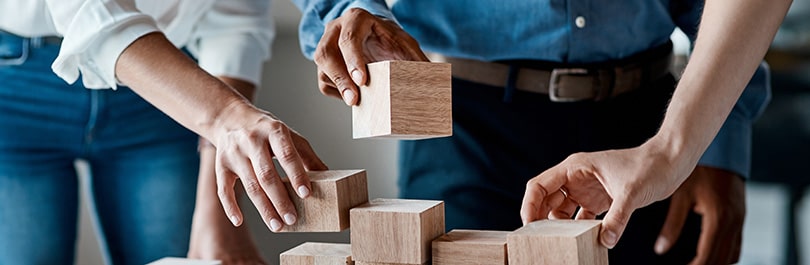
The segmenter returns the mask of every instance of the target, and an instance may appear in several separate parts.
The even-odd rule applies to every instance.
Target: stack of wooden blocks
[[[282,265],[406,265],[442,264],[607,264],[607,250],[597,242],[600,221],[549,220],[534,222],[514,231],[453,230],[445,234],[444,204],[440,201],[396,199],[380,199],[368,200],[365,170],[310,171],[312,194],[308,199],[292,198],[299,212],[299,221],[294,225],[285,227],[284,232],[336,232],[351,227],[351,244],[315,243],[305,243],[282,253],[279,258]]]
[[[410,265],[433,264],[607,264],[607,250],[597,242],[600,221],[547,220],[535,222],[514,231],[453,230],[445,235],[444,203],[440,201],[395,199],[380,199],[368,200],[367,177],[364,170],[310,172],[312,195],[304,200],[292,196],[299,214],[298,223],[285,227],[283,232],[335,232],[351,227],[351,244],[317,243],[307,242],[280,254],[280,264],[285,265]],[[380,137],[407,139],[420,139],[452,135],[451,86],[450,64],[422,62],[386,61],[368,65],[370,79],[368,86],[361,87],[361,100],[359,106],[353,107],[353,133],[355,138]],[[287,183],[292,195],[292,186]]]

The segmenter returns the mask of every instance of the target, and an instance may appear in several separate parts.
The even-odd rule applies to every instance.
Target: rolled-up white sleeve
[[[191,53],[197,57],[200,67],[215,76],[225,76],[241,79],[257,85],[260,84],[263,63],[270,59],[272,42],[275,35],[275,28],[270,12],[270,0],[218,0],[210,11],[205,14],[192,34],[192,38],[187,46]]]
[[[142,36],[159,30],[153,18],[140,12],[136,7],[134,0],[48,0],[47,5],[58,33],[64,37],[59,55],[52,64],[53,72],[69,83],[74,83],[81,73],[85,88],[115,88],[117,84],[115,73],[115,65],[118,58],[125,48]]]

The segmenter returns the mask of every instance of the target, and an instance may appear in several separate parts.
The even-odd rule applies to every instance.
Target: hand
[[[222,261],[222,265],[253,265],[266,264],[257,250],[251,238],[248,230],[246,226],[235,227],[229,223],[225,215],[219,210],[210,211],[206,214],[195,213],[190,242],[188,257],[192,259],[214,260],[218,260]]]
[[[366,85],[368,73],[366,65],[372,62],[387,60],[429,61],[413,38],[392,21],[377,17],[362,9],[355,8],[350,10],[344,15],[328,23],[325,27],[324,33],[314,53],[314,60],[318,69],[318,83],[320,91],[325,95],[343,99],[347,105],[357,105],[360,99],[358,85]]]
[[[607,211],[599,236],[602,244],[609,248],[613,248],[621,236],[634,210],[669,197],[694,168],[694,163],[689,159],[675,159],[680,157],[669,153],[672,149],[650,142],[635,148],[588,153],[579,153],[569,156],[566,160],[542,173],[528,182],[521,210],[521,216],[524,224],[549,217],[554,218],[572,218],[577,206],[582,207],[576,215],[576,219],[593,219],[597,215]]]
[[[216,127],[222,129],[213,142],[216,147],[216,160],[215,165],[217,194],[228,217],[235,226],[240,225],[243,219],[241,211],[238,206],[234,189],[237,179],[241,180],[246,192],[269,228],[275,232],[279,231],[285,223],[289,225],[294,224],[297,219],[297,213],[271,158],[276,157],[301,198],[306,198],[310,192],[310,183],[305,170],[325,170],[326,166],[318,157],[305,139],[269,113],[264,112],[245,104],[235,106],[222,112],[230,116],[220,118],[228,122]]]
[[[745,216],[745,187],[741,177],[727,171],[706,167],[698,166],[691,175],[672,196],[668,215],[655,246],[655,251],[659,254],[666,253],[677,240],[690,210],[702,215],[702,228],[698,243],[697,255],[690,264],[730,264],[737,263],[740,255],[742,238],[743,223]]]

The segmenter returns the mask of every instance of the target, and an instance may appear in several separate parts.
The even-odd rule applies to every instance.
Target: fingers
[[[666,220],[656,241],[654,249],[657,254],[661,255],[669,251],[669,250],[678,239],[688,216],[692,208],[692,201],[676,194],[671,200]]]
[[[324,95],[342,100],[342,96],[337,88],[332,81],[322,70],[318,69],[318,84],[320,92]]]
[[[689,264],[718,264],[718,257],[722,256],[724,258],[728,257],[730,253],[727,242],[717,242],[719,236],[720,236],[721,228],[719,224],[719,220],[715,214],[704,214],[702,218],[701,227],[701,231],[698,242],[698,247],[696,255],[692,262]],[[717,246],[718,243],[725,245],[725,247]],[[725,237],[720,240],[729,240]]]
[[[373,25],[369,25],[362,23],[352,23],[348,25],[344,25],[343,29],[340,33],[340,38],[338,45],[344,60],[346,69],[348,70],[355,84],[359,86],[367,84],[367,73],[366,64],[368,63],[364,55],[364,44],[371,32]],[[357,18],[363,16],[370,16],[369,12],[356,8],[348,11],[346,15],[349,21],[364,21]],[[373,23],[374,20],[368,20]]]
[[[272,125],[271,132],[268,140],[273,151],[280,164],[286,173],[292,185],[300,198],[305,198],[309,196],[310,190],[310,185],[309,178],[304,168],[301,157],[298,152],[295,145],[289,129],[282,122],[277,122]],[[273,189],[279,190],[283,192],[284,197],[280,198],[284,204],[283,206],[293,208],[292,204],[287,196],[286,188],[280,183],[280,179],[276,178],[278,186]],[[270,174],[276,174],[273,170]]]
[[[736,234],[735,238],[731,241],[732,250],[731,255],[729,259],[730,260],[729,264],[735,264],[739,262],[739,258],[741,254],[742,238],[743,237],[742,233],[742,229],[739,229]]]
[[[629,204],[625,197],[619,197],[615,198],[602,222],[602,225],[599,238],[602,244],[611,250],[618,242],[618,241],[626,227],[631,215],[635,208]]]
[[[571,219],[574,215],[577,209],[578,204],[574,201],[567,197],[562,200],[562,202],[559,207],[555,208],[549,213],[548,218],[551,219]],[[564,195],[562,192],[556,192]]]
[[[550,211],[562,203],[563,195],[558,192],[565,183],[566,179],[566,171],[557,166],[555,166],[529,181],[524,196],[520,214],[524,225],[536,220],[542,219],[548,216]],[[548,200],[547,196],[553,199],[558,199],[556,203]],[[548,191],[552,191],[556,194],[559,193],[559,196],[548,196],[553,194]]]
[[[341,34],[341,26],[338,21],[331,21],[328,25],[314,54],[314,60],[320,70],[329,78],[341,95],[345,103],[350,106],[358,104],[357,98],[358,92],[357,88],[350,77],[343,59],[343,55],[337,43]]]
[[[275,208],[268,199],[267,194],[257,179],[251,166],[249,161],[241,159],[234,159],[237,161],[231,161],[232,168],[234,169],[234,173],[238,174],[248,197],[255,206],[265,223],[271,231],[278,232],[282,228],[282,224]]]
[[[577,213],[576,220],[591,220],[596,218],[596,216],[600,214],[589,209],[582,207]]]
[[[236,194],[234,190],[237,177],[234,173],[229,170],[226,170],[221,164],[220,160],[216,158],[215,167],[216,175],[221,177],[216,178],[217,184],[217,195],[222,205],[226,215],[234,226],[240,226],[243,220],[243,216],[237,202]]]

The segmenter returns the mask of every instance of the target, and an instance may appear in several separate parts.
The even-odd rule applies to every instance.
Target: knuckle
[[[364,10],[360,8],[351,8],[346,14],[347,17],[352,18],[358,18],[368,13]]]
[[[336,47],[329,43],[327,43],[327,40],[322,40],[316,49],[315,53],[313,55],[313,61],[318,65],[324,65],[329,63],[332,57],[339,52]]]
[[[286,146],[288,147],[283,148],[276,154],[277,158],[282,161],[290,161],[296,159],[298,155],[297,154],[296,150],[290,146]]]
[[[259,183],[255,181],[249,181],[243,184],[246,193],[251,194],[258,194],[263,193],[263,191]]]
[[[283,122],[278,120],[275,120],[270,122],[269,126],[269,130],[274,134],[286,134],[287,132],[287,127]]]
[[[262,177],[261,180],[264,184],[265,186],[269,187],[281,184],[281,181],[279,177],[278,177],[272,176],[274,177]]]
[[[335,75],[332,80],[333,80],[334,84],[340,89],[338,90],[348,89],[351,81],[349,81],[349,79],[342,75]]]
[[[257,176],[262,179],[268,178],[273,179],[276,177],[271,177],[275,171],[275,169],[269,165],[260,165],[255,171],[256,176]]]

